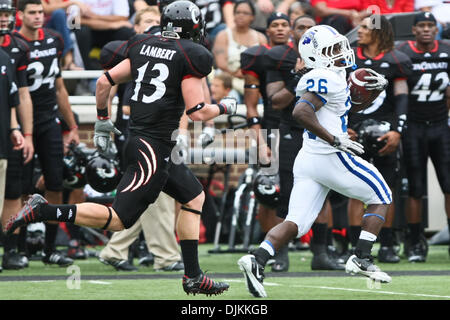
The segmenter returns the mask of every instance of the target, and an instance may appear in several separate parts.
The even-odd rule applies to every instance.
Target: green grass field
[[[209,299],[243,300],[254,299],[247,291],[244,279],[239,270],[236,262],[243,255],[239,253],[211,254],[207,251],[213,247],[209,244],[200,245],[199,251],[201,267],[215,278],[229,282],[231,288],[221,296],[210,297],[200,296],[187,296],[183,291],[181,285],[181,273],[156,272],[150,267],[140,267],[139,271],[130,273],[116,271],[111,267],[102,264],[95,258],[75,261],[75,267],[61,268],[54,266],[45,266],[41,261],[30,261],[30,267],[19,271],[4,270],[0,275],[0,300],[152,300],[192,300]],[[387,264],[377,263],[382,270],[391,274],[393,281],[389,284],[377,284],[359,276],[346,275],[344,271],[340,272],[312,272],[310,268],[311,255],[310,251],[296,251],[290,253],[290,269],[288,273],[275,274],[266,272],[265,285],[269,300],[450,300],[450,260],[447,246],[430,246],[427,263],[410,264],[404,257],[399,264]],[[74,270],[79,273],[80,282],[73,282]]]

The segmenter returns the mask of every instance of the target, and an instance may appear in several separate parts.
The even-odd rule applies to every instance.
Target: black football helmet
[[[70,144],[68,153],[63,158],[64,165],[63,170],[63,186],[68,189],[76,189],[83,188],[87,182],[86,177],[86,173],[87,155],[83,152],[82,147],[74,144]]]
[[[7,25],[3,25],[3,23],[0,24],[0,35],[2,36],[13,31],[15,26],[15,14],[16,10],[12,4],[12,0],[0,0],[0,12],[8,12],[10,13],[9,20]]]
[[[180,0],[179,1],[175,1],[167,5],[162,12],[161,21],[161,35],[166,38],[175,39],[188,39],[198,43],[202,43],[205,32],[205,25],[203,17],[200,10],[192,1]]]
[[[267,207],[275,209],[279,205],[280,197],[280,182],[278,174],[269,174],[259,171],[256,175],[253,184],[253,188],[256,199],[262,204]]]
[[[368,119],[361,122],[357,128],[358,140],[364,147],[365,152],[368,156],[373,157],[379,156],[378,151],[383,148],[386,144],[386,140],[378,141],[377,139],[385,134],[391,130],[391,124],[385,121],[380,121],[372,119]]]
[[[115,159],[110,159],[106,157],[98,152],[96,152],[91,156],[89,157],[88,162],[86,168],[86,176],[88,184],[96,191],[102,193],[107,193],[115,190],[121,178],[121,173],[119,169],[118,161]]]

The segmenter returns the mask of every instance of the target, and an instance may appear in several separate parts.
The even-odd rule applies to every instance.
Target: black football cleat
[[[190,278],[185,275],[183,277],[182,283],[184,291],[189,295],[191,292],[194,296],[196,294],[217,295],[222,293],[227,290],[228,290],[229,286],[226,282],[217,282],[208,277],[203,273],[201,274],[194,278]]]
[[[47,254],[42,258],[42,262],[47,265],[57,265],[61,267],[64,267],[72,265],[74,261],[72,259],[65,256],[56,250],[55,252],[51,253],[52,254]]]
[[[8,234],[12,234],[16,228],[29,224],[42,221],[39,215],[39,209],[42,204],[46,204],[49,202],[39,194],[33,194],[26,202],[20,211],[16,215],[11,217],[8,221],[3,231]]]

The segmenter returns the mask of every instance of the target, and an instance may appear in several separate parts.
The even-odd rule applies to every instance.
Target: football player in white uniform
[[[303,145],[296,158],[293,170],[294,184],[289,204],[289,212],[284,222],[271,229],[258,249],[251,254],[242,257],[238,263],[246,278],[249,291],[255,297],[267,297],[262,283],[264,277],[263,270],[268,259],[283,245],[295,237],[300,237],[308,231],[320,211],[330,189],[349,197],[358,199],[367,204],[367,210],[363,218],[362,229],[355,254],[350,257],[346,264],[346,272],[363,275],[380,282],[390,282],[391,278],[372,263],[371,249],[384,222],[386,213],[392,198],[391,192],[384,179],[374,166],[358,156],[364,152],[362,145],[350,139],[347,133],[347,115],[352,106],[350,94],[347,84],[345,68],[354,66],[354,54],[347,39],[330,26],[320,25],[308,29],[299,42],[299,52],[305,63],[306,67],[312,69],[301,78],[296,89],[297,102],[292,116],[305,128]],[[382,88],[387,82],[382,76],[374,72],[370,86],[377,89]]]

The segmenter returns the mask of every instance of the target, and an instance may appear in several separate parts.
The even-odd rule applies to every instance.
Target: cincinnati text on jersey
[[[41,50],[34,50],[30,52],[30,58],[34,59],[43,58],[41,57],[56,56],[57,54],[57,49],[55,48],[49,48],[51,49]]]
[[[173,57],[176,52],[175,50],[165,49],[160,48],[143,44],[142,48],[141,49],[140,54],[143,55],[161,59],[172,60]]]
[[[413,70],[426,70],[443,69],[447,69],[448,63],[446,62],[423,62],[419,63],[413,63]]]

